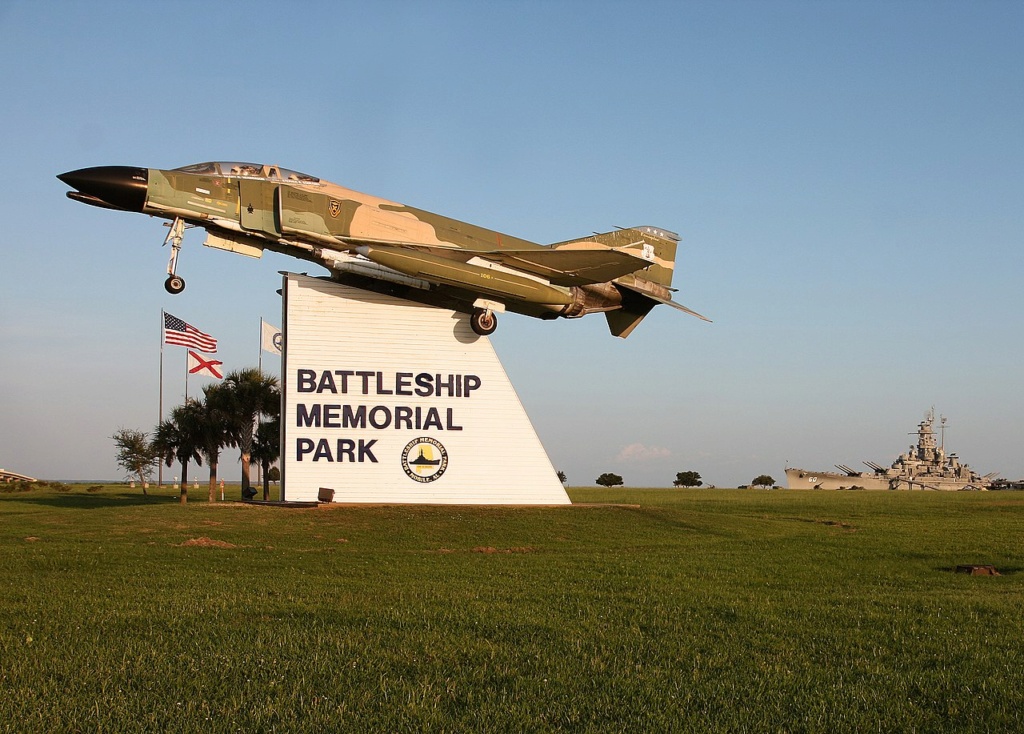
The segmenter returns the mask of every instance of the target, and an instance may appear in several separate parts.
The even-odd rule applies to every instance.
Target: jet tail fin
[[[666,229],[648,226],[638,226],[605,233],[598,233],[590,236],[553,244],[553,248],[584,242],[596,242],[639,257],[651,263],[648,267],[635,273],[634,277],[650,281],[667,288],[671,286],[674,270],[677,244],[680,238],[677,234]]]
[[[665,304],[709,322],[706,317],[672,300],[671,287],[674,272],[678,235],[666,229],[649,226],[638,226],[605,233],[596,233],[590,236],[553,244],[553,248],[578,246],[582,243],[596,243],[638,257],[650,264],[629,274],[614,278],[611,282],[622,295],[621,308],[606,311],[605,315],[612,334],[625,339],[657,304]]]

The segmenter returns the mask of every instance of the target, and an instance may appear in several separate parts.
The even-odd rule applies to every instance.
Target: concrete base
[[[284,327],[282,439],[282,498],[315,502],[322,487],[334,490],[333,501],[341,503],[397,503],[550,505],[570,502],[488,338],[476,335],[470,327],[468,315],[306,276],[284,274]]]

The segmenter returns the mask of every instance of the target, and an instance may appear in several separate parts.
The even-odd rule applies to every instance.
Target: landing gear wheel
[[[492,311],[485,309],[475,309],[471,316],[470,324],[473,331],[479,335],[484,336],[492,334],[497,329],[497,317]]]
[[[172,294],[177,294],[182,292],[185,287],[185,283],[184,279],[176,275],[171,275],[166,280],[164,286],[167,291]]]

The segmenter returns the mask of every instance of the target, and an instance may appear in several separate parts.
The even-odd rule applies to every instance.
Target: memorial
[[[544,505],[571,503],[488,337],[473,332],[469,315],[303,275],[285,274],[283,291],[284,353],[282,363],[282,500],[315,501],[324,489],[333,491],[333,502]]]
[[[566,504],[570,502],[487,337],[497,328],[498,314],[507,311],[543,320],[603,314],[613,337],[626,338],[659,304],[708,320],[675,300],[672,286],[679,236],[668,229],[646,225],[598,232],[546,245],[361,192],[278,165],[209,160],[172,169],[98,165],[58,174],[72,200],[104,209],[137,212],[170,220],[164,242],[171,246],[164,288],[173,295],[183,291],[186,281],[177,273],[178,255],[189,226],[206,230],[204,245],[256,259],[271,250],[314,263],[330,271],[330,280],[285,274],[282,440],[282,499],[313,502],[322,497],[341,502],[514,504]]]

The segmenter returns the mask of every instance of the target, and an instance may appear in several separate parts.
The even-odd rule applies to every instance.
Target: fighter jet
[[[469,313],[471,326],[478,335],[492,334],[497,325],[496,312],[511,311],[543,319],[572,318],[603,311],[613,335],[626,338],[655,305],[664,304],[708,321],[705,317],[673,301],[671,288],[678,235],[662,228],[646,226],[618,229],[546,246],[355,191],[306,174],[272,165],[231,162],[206,162],[168,170],[117,166],[90,167],[61,174],[57,178],[74,189],[67,197],[92,206],[147,214],[171,221],[164,243],[171,246],[165,289],[180,294],[186,284],[175,270],[186,227],[206,229],[206,246],[258,258],[268,249],[324,265],[338,282]]]

